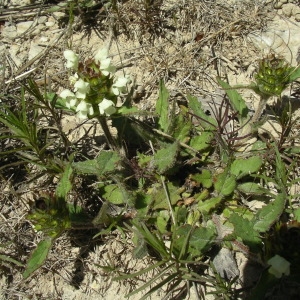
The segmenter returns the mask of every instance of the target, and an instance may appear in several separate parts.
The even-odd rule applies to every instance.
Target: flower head
[[[284,275],[289,275],[290,273],[290,262],[289,262],[284,258],[278,255],[276,255],[269,259],[267,263],[270,265],[271,265],[268,271],[272,274],[277,278],[281,278],[283,274]]]
[[[128,76],[124,76],[126,77],[121,77],[117,78],[117,80],[113,83],[112,88],[112,92],[117,96],[126,92],[126,88],[127,82],[128,84],[130,80]]]
[[[94,111],[92,105],[90,103],[86,103],[83,99],[78,105],[76,109],[78,119],[85,119],[94,114]]]
[[[102,48],[104,49],[100,49],[96,54],[94,58],[95,58],[96,64],[97,62],[100,66],[100,70],[101,72],[104,76],[108,76],[110,73],[114,73],[116,69],[111,63],[111,60],[112,59],[108,58],[108,49],[106,48]]]
[[[105,115],[109,116],[116,112],[116,110],[114,102],[110,100],[104,98],[100,104],[99,105],[99,111],[101,115]]]
[[[85,99],[86,95],[89,91],[90,90],[90,86],[88,82],[86,82],[82,79],[80,78],[79,80],[75,82],[74,86],[74,90],[76,93],[76,97],[81,99]]]
[[[64,53],[64,57],[65,57],[67,61],[65,65],[66,67],[72,69],[77,70],[78,66],[78,56],[74,51],[70,50],[65,50]]]
[[[66,100],[66,104],[65,102],[66,107],[70,109],[75,107],[77,103],[78,99],[76,97],[74,93],[67,89],[66,89],[62,91],[59,96],[64,99]]]

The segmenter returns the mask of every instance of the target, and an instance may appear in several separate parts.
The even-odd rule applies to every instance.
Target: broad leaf
[[[282,213],[284,209],[286,200],[286,196],[283,194],[278,194],[274,201],[268,204],[261,209],[258,213],[255,219],[256,219],[253,229],[259,232],[265,232],[269,230],[272,225],[276,222]]]
[[[203,132],[198,136],[193,137],[190,142],[190,146],[196,150],[199,151],[203,151],[209,149],[211,145],[211,142],[213,138],[214,137],[212,132],[208,132],[207,131]]]
[[[212,185],[212,176],[210,171],[205,169],[200,172],[202,173],[196,174],[191,176],[191,179],[195,181],[199,184],[200,184],[205,188],[210,188]]]
[[[120,160],[120,159],[119,155],[115,152],[111,151],[103,151],[102,150],[96,159],[83,161],[84,162],[77,162],[72,164],[73,168],[79,173],[82,173],[92,175],[96,175],[100,176],[103,175],[108,172],[112,172],[116,170],[117,167]]]
[[[261,195],[269,194],[270,192],[268,189],[264,188],[260,185],[256,183],[252,182],[245,182],[247,183],[238,184],[237,189],[241,192],[242,192],[246,194],[250,194]]]
[[[48,238],[39,242],[36,248],[31,255],[27,264],[26,269],[23,274],[23,278],[26,279],[35,271],[43,265],[51,248],[52,244],[52,238]]]
[[[71,190],[72,186],[71,178],[73,171],[71,165],[71,163],[68,163],[60,180],[57,186],[56,191],[56,195],[58,199],[65,199],[69,191]]]
[[[228,221],[234,225],[234,233],[239,237],[242,239],[243,243],[250,247],[250,250],[255,252],[261,249],[262,243],[258,232],[253,229],[253,221],[244,218],[238,214],[234,213],[229,217]]]
[[[254,156],[247,159],[236,159],[232,164],[230,168],[230,170],[231,174],[235,175],[237,179],[239,179],[249,174],[258,172],[261,167],[262,163],[262,159],[258,156]]]
[[[158,173],[162,174],[169,170],[170,169],[175,165],[176,161],[177,154],[179,147],[177,142],[175,142],[175,143],[167,145],[166,147],[157,151],[154,156],[154,163],[157,169]]]
[[[230,195],[234,190],[236,186],[236,180],[234,175],[229,174],[228,169],[225,169],[224,172],[217,175],[214,180],[214,184],[215,188],[218,193],[223,195],[226,196]]]
[[[204,214],[210,213],[209,212],[213,209],[214,209],[221,203],[222,199],[222,197],[213,197],[215,198],[211,198],[204,201],[199,201],[198,205],[197,206],[200,211]]]

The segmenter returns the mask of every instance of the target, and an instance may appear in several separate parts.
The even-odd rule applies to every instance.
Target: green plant
[[[245,102],[239,93],[220,79],[219,84],[225,89],[228,99],[224,99],[219,108],[215,105],[211,116],[206,115],[198,98],[187,95],[187,105],[176,106],[163,82],[159,83],[159,96],[153,113],[139,110],[131,105],[131,92],[127,88],[129,81],[128,76],[116,76],[107,49],[102,49],[92,58],[80,62],[78,55],[71,50],[65,50],[66,66],[70,71],[70,89],[63,90],[59,95],[41,92],[33,81],[23,88],[20,113],[6,106],[1,107],[0,121],[10,134],[1,138],[13,137],[21,147],[1,153],[2,157],[13,152],[29,165],[34,164],[46,174],[59,178],[54,195],[43,197],[43,208],[33,207],[27,216],[36,231],[41,231],[44,235],[28,260],[23,276],[27,278],[43,265],[55,240],[65,232],[73,228],[102,227],[95,236],[110,234],[114,229],[130,233],[134,246],[133,256],[137,259],[150,255],[157,261],[145,269],[132,274],[121,273],[114,279],[121,280],[136,278],[149,272],[158,272],[150,281],[130,293],[128,297],[140,291],[145,291],[142,300],[165,285],[168,295],[176,295],[196,284],[211,286],[211,293],[228,299],[236,294],[234,290],[235,278],[227,281],[218,274],[210,260],[214,249],[223,247],[241,252],[265,266],[272,257],[279,255],[291,263],[291,277],[299,258],[290,250],[287,256],[283,252],[284,241],[283,234],[290,230],[288,221],[283,227],[280,219],[284,214],[295,221],[299,222],[299,211],[294,208],[293,201],[296,196],[290,194],[290,187],[300,181],[291,175],[298,164],[290,160],[300,151],[298,146],[285,147],[296,122],[291,116],[291,111],[286,109],[277,117],[283,129],[279,140],[257,141],[248,152],[238,151],[241,143],[246,145],[253,132],[248,130],[257,120],[251,119]],[[76,115],[80,120],[96,119],[102,127],[108,147],[92,157],[77,156],[78,149],[69,142],[60,125],[61,114],[67,113]],[[297,78],[298,70],[291,69],[286,64],[263,61],[256,79],[258,84],[252,87],[262,94],[262,104],[272,93],[278,97],[286,85]],[[69,203],[68,193],[75,188],[77,177],[92,179],[94,191],[104,203],[96,216],[92,219],[86,216],[83,207]],[[47,130],[45,135],[41,135],[43,126],[38,123],[42,120],[54,123],[59,139],[51,140]],[[266,290],[261,288],[261,282],[275,282],[266,271],[254,294],[262,297]],[[119,207],[119,212],[113,216],[108,211],[109,204]],[[263,204],[261,208],[251,209],[252,200],[259,200]],[[118,136],[112,136],[108,124],[110,118]],[[27,105],[25,90],[35,99]],[[280,89],[275,88],[274,79],[281,81]],[[115,271],[114,267],[101,266],[107,270]],[[122,105],[118,104],[118,97],[123,100]],[[209,268],[213,272],[213,276],[208,275]]]

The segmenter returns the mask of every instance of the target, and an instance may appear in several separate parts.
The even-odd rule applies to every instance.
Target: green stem
[[[116,141],[111,134],[110,130],[109,129],[107,124],[106,117],[102,116],[98,116],[97,118],[101,126],[108,144],[111,149],[118,151],[119,150],[119,146],[118,148]]]
[[[265,108],[268,98],[266,98],[262,97],[259,103],[258,107],[255,112],[255,113],[252,118],[251,123],[253,123],[257,122],[261,115],[264,108]]]

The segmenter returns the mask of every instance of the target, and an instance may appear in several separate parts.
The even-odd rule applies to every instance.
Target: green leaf
[[[268,189],[264,188],[260,185],[256,183],[252,182],[245,182],[247,183],[238,184],[237,189],[241,192],[246,194],[250,194],[261,195],[269,194],[270,192]]]
[[[66,197],[68,193],[72,188],[71,175],[72,177],[73,170],[71,166],[71,163],[68,163],[60,180],[57,186],[56,191],[56,195],[58,199],[66,199]]]
[[[39,242],[36,248],[31,255],[28,262],[27,261],[27,265],[26,269],[23,274],[23,278],[26,279],[35,271],[43,265],[51,248],[52,244],[52,238],[48,238]]]
[[[111,184],[107,185],[105,184],[102,186],[100,186],[100,190],[101,196],[111,203],[117,205],[123,204],[127,204],[130,199],[131,201],[131,196],[130,194],[123,185],[119,184]]]
[[[162,186],[163,185],[158,184],[156,185],[155,185],[150,189],[148,191],[152,198],[152,202],[153,202],[152,206],[154,210],[161,209],[169,209],[169,206],[167,201],[165,192]],[[181,198],[181,189],[180,189],[171,182],[167,182],[166,185],[167,189],[171,202],[172,205],[175,205]]]
[[[192,175],[191,178],[191,180],[193,180],[200,184],[205,188],[209,188],[211,187],[213,183],[212,182],[212,176],[210,171],[205,169],[200,172],[202,173]]]
[[[193,227],[188,224],[176,228],[175,234],[176,238],[173,239],[173,243],[172,248],[174,254],[177,259],[180,255],[180,259],[190,259],[203,256],[204,253],[211,248],[213,239],[215,241],[216,234],[215,230],[210,227]]]
[[[201,106],[201,102],[199,102],[198,98],[190,95],[187,96],[189,109],[193,112],[192,113],[196,115],[199,119],[200,124],[204,129],[209,130],[213,130],[217,128],[217,123],[215,119],[207,115],[203,110]]]
[[[249,220],[244,218],[238,214],[234,213],[232,213],[228,219],[228,221],[234,225],[234,233],[239,237],[242,239],[243,243],[250,247],[250,250],[255,252],[260,250],[262,245],[262,243],[258,232],[253,229],[253,222]]]
[[[179,148],[178,142],[176,142],[172,144],[169,144],[164,148],[157,151],[154,156],[154,163],[156,167],[159,174],[163,174],[174,166],[176,162],[177,153]]]
[[[299,222],[300,222],[300,208],[299,207],[298,209],[294,210],[293,214],[294,213],[295,220]]]
[[[106,173],[115,171],[121,158],[120,157],[116,152],[110,151],[102,151],[98,156],[96,159],[83,161],[84,162],[77,162],[72,164],[73,168],[79,173],[87,174],[92,175],[96,175],[100,176],[105,174]]]
[[[248,108],[245,102],[240,94],[233,88],[227,83],[218,78],[217,80],[220,85],[225,91],[228,97],[233,108],[239,115],[239,119],[241,124],[243,124],[247,121],[248,117]]]
[[[258,156],[254,156],[247,159],[236,159],[232,164],[230,168],[230,170],[231,174],[236,176],[237,180],[249,174],[258,172],[261,167],[262,163],[262,159]]]
[[[167,231],[167,227],[170,217],[170,215],[168,211],[167,210],[163,210],[159,212],[159,214],[156,219],[156,223],[157,229],[161,232],[159,233],[165,234],[169,231]]]
[[[225,196],[232,194],[236,186],[236,180],[234,175],[229,174],[228,169],[225,169],[223,173],[218,174],[215,178],[214,183],[215,188],[217,192]]]
[[[300,78],[300,68],[299,66],[293,70],[288,79],[288,83],[292,83],[293,82],[299,78]]]
[[[205,214],[209,213],[212,209],[214,209],[221,203],[222,199],[222,197],[213,197],[215,198],[211,198],[204,201],[199,201],[199,202],[197,206],[200,211]]]
[[[192,126],[192,125],[191,121],[186,118],[185,117],[183,113],[181,113],[177,116],[174,116],[173,125],[172,123],[173,131],[171,134],[172,134],[173,138],[180,142],[187,143],[190,138],[190,133]]]
[[[159,86],[159,98],[156,104],[156,112],[159,116],[159,120],[158,122],[160,129],[164,132],[168,132],[168,129],[170,125],[169,110],[169,93],[165,86],[163,81],[161,79]]]
[[[207,150],[207,149],[211,147],[211,142],[214,136],[213,136],[212,132],[208,132],[207,131],[203,132],[198,136],[193,137],[190,142],[190,146],[196,150],[201,151]]]
[[[285,207],[286,198],[285,194],[278,194],[274,201],[268,204],[261,209],[258,213],[255,219],[256,219],[253,229],[259,232],[265,232],[269,230],[271,226],[275,223],[283,212]]]
[[[0,261],[4,261],[12,263],[18,266],[23,267],[24,265],[18,261],[6,255],[1,255],[0,253]]]

